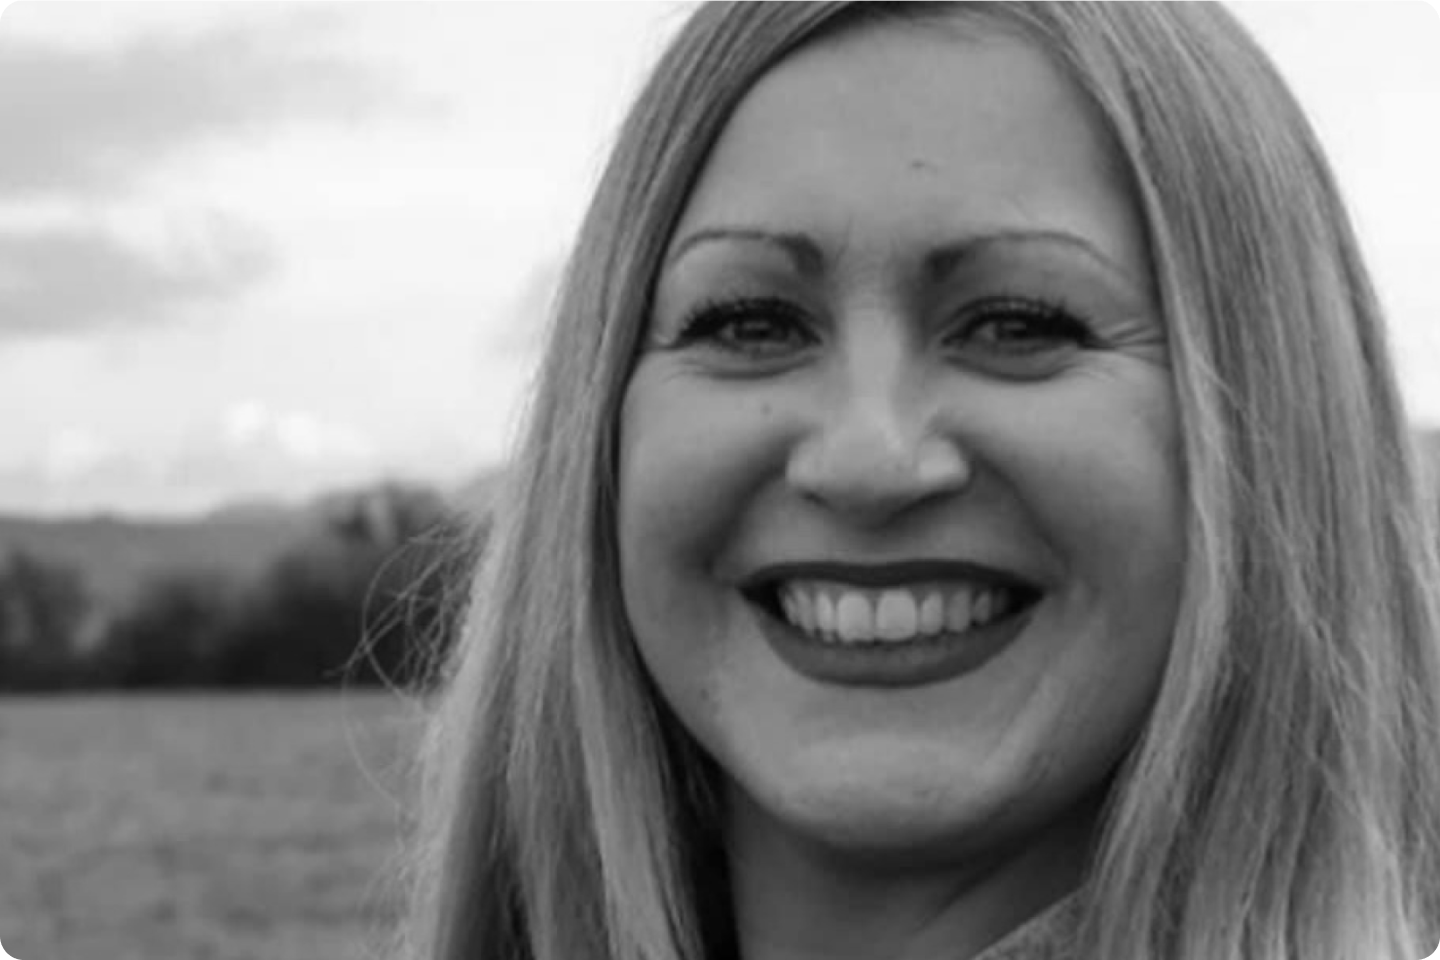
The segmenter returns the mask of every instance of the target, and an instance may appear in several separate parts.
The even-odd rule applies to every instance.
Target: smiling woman
[[[884,957],[959,960],[1412,960],[1440,938],[1440,673],[1435,558],[1376,306],[1330,174],[1298,109],[1256,48],[1223,10],[1200,4],[795,4],[706,4],[683,29],[629,116],[570,264],[527,435],[435,724],[415,915],[406,951],[418,960],[771,960]]]
[[[1090,818],[1069,815],[1094,800],[1145,716],[1167,656],[1183,555],[1181,470],[1163,327],[1151,296],[1140,217],[1085,101],[1038,51],[970,24],[924,23],[858,29],[798,51],[753,87],[720,136],[674,233],[676,250],[659,275],[646,345],[635,363],[621,416],[618,530],[624,607],[647,670],[686,729],[731,780],[727,830],[737,915],[748,956],[845,955],[844,944],[878,948],[876,919],[924,918],[912,932],[941,955],[969,955],[1079,882]],[[931,874],[928,885],[877,882],[891,872]],[[873,914],[834,909],[863,898]]]

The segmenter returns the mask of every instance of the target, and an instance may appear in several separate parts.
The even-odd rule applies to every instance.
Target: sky
[[[392,477],[450,486],[504,460],[536,359],[550,290],[613,134],[644,74],[691,3],[82,3],[24,0],[0,8],[0,512],[188,514],[239,501],[296,499]],[[1440,176],[1440,12],[1426,0],[1243,0],[1230,4],[1276,59],[1314,120],[1347,193],[1390,320],[1404,388],[1417,424],[1440,426]]]

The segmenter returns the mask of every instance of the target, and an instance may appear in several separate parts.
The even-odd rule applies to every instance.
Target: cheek
[[[1039,526],[1048,532],[1070,573],[1082,581],[1122,590],[1126,584],[1153,584],[1177,579],[1184,552],[1184,476],[1177,420],[1168,378],[1160,368],[1088,385],[1089,389],[1068,394],[1062,404],[1049,397],[1046,416],[1036,416],[1038,437],[1028,449],[1038,456],[1023,465],[1031,505],[1044,515]]]
[[[627,615],[641,651],[657,680],[699,676],[694,658],[716,656],[713,635],[726,629],[733,608],[731,591],[719,575],[731,536],[766,475],[771,447],[764,406],[676,374],[659,359],[641,361],[622,405],[620,429],[618,529],[622,593]]]
[[[1063,403],[1035,404],[1024,443],[1006,447],[1008,476],[1057,561],[1062,585],[1047,623],[1051,641],[1037,654],[1050,660],[1041,674],[1044,690],[1073,720],[1062,725],[1080,729],[1102,723],[1118,728],[1138,723],[1165,669],[1179,605],[1185,557],[1185,486],[1177,423],[1166,378],[1155,375],[1069,394]]]
[[[722,395],[666,373],[657,365],[638,369],[622,405],[619,442],[618,536],[624,609],[643,662],[668,704],[693,732],[707,728],[717,710],[712,682],[731,649],[722,639],[735,629],[736,596],[720,574],[735,531],[772,474],[775,446],[771,436],[769,403]]]
[[[657,365],[653,370],[642,365],[632,380],[622,407],[619,450],[619,514],[622,566],[645,567],[648,576],[711,573],[737,523],[775,473],[783,454],[767,398],[730,391],[667,374]]]

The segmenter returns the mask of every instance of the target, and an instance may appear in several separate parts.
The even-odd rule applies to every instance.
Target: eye
[[[676,345],[705,345],[743,356],[766,358],[783,356],[812,344],[815,340],[805,313],[794,304],[779,298],[761,297],[705,302],[690,313],[682,324]]]
[[[947,337],[945,343],[966,357],[994,365],[1003,365],[1017,373],[1040,372],[1049,364],[1094,344],[1094,338],[1088,326],[1064,308],[1047,302],[1023,298],[989,298],[967,306],[960,314],[956,324],[958,329]]]

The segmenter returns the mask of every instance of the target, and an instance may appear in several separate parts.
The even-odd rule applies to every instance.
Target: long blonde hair
[[[1117,779],[1086,886],[1079,957],[1113,960],[1411,960],[1429,952],[1440,931],[1440,675],[1435,538],[1384,338],[1382,318],[1332,177],[1303,115],[1263,55],[1227,13],[1212,4],[996,3],[977,4],[708,3],[681,29],[626,120],[567,268],[532,406],[428,741],[414,911],[405,950],[415,960],[715,960],[732,952],[712,769],[656,696],[632,646],[617,581],[615,448],[618,414],[663,248],[708,151],[736,104],[762,74],[799,45],[873,19],[966,16],[1021,32],[1064,66],[1105,117],[1144,213],[1173,356],[1189,497],[1187,574],[1170,662],[1150,722]]]

